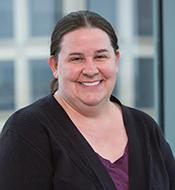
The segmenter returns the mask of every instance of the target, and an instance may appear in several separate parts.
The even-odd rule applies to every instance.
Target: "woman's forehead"
[[[66,48],[70,49],[74,48],[78,49],[81,48],[96,47],[99,49],[105,49],[105,47],[110,45],[111,46],[110,38],[108,37],[107,33],[100,29],[96,28],[82,28],[75,30],[68,33],[63,36],[61,44],[61,48]]]

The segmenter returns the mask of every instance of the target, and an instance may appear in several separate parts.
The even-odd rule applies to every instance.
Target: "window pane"
[[[135,60],[135,72],[136,70],[135,79],[135,93],[136,91],[135,98],[135,106],[141,108],[150,108],[154,107],[154,74],[153,60],[151,59],[147,59],[141,58]]]
[[[153,4],[152,0],[146,0],[148,1],[142,0],[134,0],[136,1],[135,6],[135,33],[141,36],[149,36],[153,34]]]
[[[14,109],[14,65],[12,61],[0,61],[0,110],[5,110]]]
[[[115,21],[116,15],[115,17],[116,11],[115,13],[116,9],[115,10],[116,6],[116,0],[104,1],[102,2],[104,3],[100,3],[99,1],[90,0],[88,0],[86,1],[87,7],[87,9],[93,11],[94,11],[100,14],[106,18],[114,27],[115,25]]]
[[[62,1],[60,0],[31,0],[29,1],[30,5],[30,18],[31,24],[30,22],[31,32],[31,36],[45,36],[50,35],[51,31],[55,24],[56,20],[58,20],[62,15]]]
[[[1,25],[0,32],[0,39],[3,38],[9,38],[13,37],[13,17],[12,0],[1,0],[0,3],[0,21]]]
[[[47,60],[30,60],[30,67],[31,85],[31,100],[33,101],[38,99],[42,97],[43,96],[47,95],[50,91],[50,89],[49,85],[51,81],[52,77],[53,79],[51,71],[47,63]]]

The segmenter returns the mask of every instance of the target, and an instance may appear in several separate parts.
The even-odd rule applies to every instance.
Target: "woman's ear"
[[[58,79],[58,75],[57,66],[57,62],[54,56],[50,56],[48,59],[48,63],[52,71],[53,75],[56,79]]]
[[[117,72],[119,69],[119,64],[120,56],[120,52],[118,48],[115,53],[116,61],[116,66]]]

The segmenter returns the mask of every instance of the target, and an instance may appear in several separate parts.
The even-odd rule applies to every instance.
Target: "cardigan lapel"
[[[141,121],[137,115],[133,115],[133,111],[132,113],[130,108],[123,106],[123,114],[124,122],[126,129],[128,137],[129,153],[129,184],[130,190],[148,190],[149,188],[149,160],[148,141],[146,129],[145,123]]]

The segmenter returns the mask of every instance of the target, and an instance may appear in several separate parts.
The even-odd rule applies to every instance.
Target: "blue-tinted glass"
[[[13,37],[13,9],[12,0],[0,0],[0,26],[1,24],[0,31],[0,39],[3,38],[9,38]]]
[[[104,1],[101,2],[96,0],[88,0],[86,1],[87,9],[93,11],[94,11],[105,17],[113,26],[115,26],[116,12],[116,0]]]
[[[5,110],[14,109],[14,66],[13,61],[0,61],[0,110]]]
[[[154,106],[154,72],[153,59],[143,58],[138,58],[135,63],[135,93],[136,91],[135,98],[135,106],[141,108],[153,108]]]
[[[149,36],[153,34],[153,4],[152,0],[135,0],[135,28],[134,26],[135,32],[136,34],[142,36]]]
[[[31,0],[29,1],[30,5],[30,18],[31,24],[30,22],[31,31],[30,31],[32,36],[45,36],[50,35],[51,32],[54,26],[56,21],[62,16],[62,1],[60,0]]]
[[[50,91],[50,85],[49,87],[52,77],[53,79],[51,71],[47,63],[47,60],[30,60],[30,69],[31,83],[32,87],[31,96],[32,101],[36,100],[42,97],[43,96],[47,95]]]

